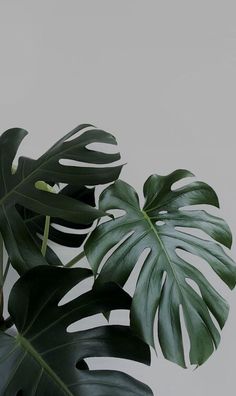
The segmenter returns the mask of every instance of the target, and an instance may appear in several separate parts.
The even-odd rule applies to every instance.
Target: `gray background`
[[[198,178],[211,184],[218,193],[221,204],[221,214],[228,222],[236,236],[235,140],[236,122],[235,110],[236,88],[236,42],[235,1],[171,1],[55,0],[26,1],[0,0],[0,102],[2,131],[14,126],[25,127],[30,133],[22,146],[21,153],[36,157],[58,138],[78,124],[85,122],[90,122],[115,134],[124,160],[128,162],[123,171],[122,177],[140,191],[144,180],[152,173],[166,174],[177,168],[187,168],[194,172]],[[218,350],[202,368],[186,371],[166,361],[160,355],[157,360],[154,355],[152,369],[136,364],[103,360],[102,367],[112,366],[125,369],[138,378],[149,383],[158,396],[234,395],[235,378],[236,330],[236,295],[219,284],[219,288],[231,303],[231,313],[224,330],[221,344]],[[232,254],[236,257],[235,243]]]

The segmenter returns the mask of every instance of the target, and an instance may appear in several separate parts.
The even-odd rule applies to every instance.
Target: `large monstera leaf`
[[[130,359],[146,364],[150,364],[150,354],[149,347],[133,334],[129,326],[106,325],[86,330],[67,333],[67,327],[76,321],[107,310],[126,309],[130,308],[130,297],[116,285],[108,284],[100,291],[89,291],[63,305],[58,305],[60,301],[71,288],[91,275],[91,271],[86,269],[70,269],[46,266],[40,266],[30,270],[19,279],[11,291],[9,302],[9,312],[18,332],[16,338],[0,331],[0,395],[5,396],[49,396],[53,395],[62,396],[89,396],[93,395],[100,396],[152,396],[151,390],[145,385],[122,372],[109,370],[90,370],[84,359],[94,357],[110,357]]]
[[[231,288],[235,287],[236,277],[236,268],[234,262],[225,252],[219,243],[229,248],[232,240],[230,229],[223,220],[210,214],[203,210],[195,210],[185,207],[190,205],[207,204],[218,207],[218,199],[213,189],[203,182],[194,181],[176,189],[172,188],[173,183],[193,175],[185,170],[178,170],[166,176],[152,175],[146,182],[144,186],[145,203],[143,209],[140,208],[138,196],[134,189],[123,181],[118,180],[101,194],[100,210],[107,211],[113,209],[124,210],[125,214],[115,219],[101,224],[91,235],[84,246],[86,254],[95,274],[100,273],[96,282],[97,286],[108,281],[114,281],[123,286],[128,279],[142,252],[147,248],[148,252],[139,274],[131,308],[131,325],[142,338],[151,345],[154,346],[154,320],[158,311],[158,337],[163,354],[168,359],[184,367],[186,363],[184,355],[183,334],[181,320],[181,308],[190,343],[189,359],[192,364],[201,365],[219,344],[220,338],[218,327],[222,328],[227,318],[229,308],[226,302],[212,286],[204,275],[193,264],[191,258],[184,260],[178,252],[184,251],[205,260],[217,275]],[[198,237],[183,227],[204,231],[212,240]],[[100,268],[101,260],[106,256],[105,264]],[[112,248],[112,254],[107,257]],[[212,315],[218,324],[213,320]]]
[[[104,215],[104,212],[97,209],[90,205],[66,195],[60,194],[55,194],[36,188],[39,181],[52,184],[64,183],[68,186],[82,187],[108,183],[115,180],[119,175],[122,166],[111,166],[101,167],[102,164],[109,164],[121,158],[119,153],[110,154],[90,149],[87,146],[93,143],[103,143],[115,145],[116,141],[112,135],[104,131],[97,129],[90,125],[84,124],[76,128],[56,143],[44,154],[36,160],[20,156],[16,171],[12,172],[12,165],[20,143],[27,133],[25,130],[17,128],[6,131],[0,136],[0,172],[1,176],[0,189],[0,231],[3,237],[11,262],[18,272],[22,273],[31,267],[46,263],[34,239],[19,213],[17,207],[22,207],[36,213],[62,219],[70,222],[88,224]],[[62,160],[80,161],[78,166],[62,164]],[[99,164],[99,166],[88,166],[88,164]],[[79,132],[79,136],[73,136]]]

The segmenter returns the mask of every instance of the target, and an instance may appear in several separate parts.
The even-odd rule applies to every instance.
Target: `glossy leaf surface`
[[[105,190],[100,197],[100,210],[112,212],[112,209],[124,210],[125,214],[99,225],[90,236],[85,245],[85,252],[95,274],[99,273],[96,283],[97,287],[106,281],[114,281],[123,286],[129,277],[141,254],[146,250],[147,254],[139,274],[131,310],[131,324],[137,333],[150,345],[154,345],[154,320],[158,311],[158,337],[163,354],[168,359],[184,367],[186,365],[184,352],[182,326],[180,317],[182,312],[190,343],[189,357],[192,364],[201,365],[219,344],[220,338],[219,328],[223,327],[228,315],[228,305],[198,268],[187,258],[183,258],[179,252],[187,252],[204,260],[222,280],[231,288],[235,287],[236,277],[236,268],[234,262],[225,252],[220,244],[229,248],[233,239],[228,225],[221,219],[202,210],[195,210],[184,207],[202,204],[218,206],[218,199],[213,189],[203,182],[194,181],[176,189],[172,188],[174,183],[192,175],[189,171],[178,170],[166,176],[152,175],[144,185],[145,204],[141,210],[138,195],[130,185],[119,180]],[[189,229],[203,231],[211,240],[190,233]],[[100,269],[100,264],[106,255],[105,263]]]
[[[119,153],[110,154],[90,149],[86,146],[95,143],[99,143],[115,145],[116,141],[112,135],[104,131],[97,129],[90,125],[80,125],[55,144],[44,154],[36,160],[20,156],[17,168],[12,170],[13,162],[22,139],[26,136],[27,132],[20,128],[11,129],[3,133],[0,138],[0,175],[1,179],[0,186],[0,228],[11,262],[18,272],[22,273],[31,267],[46,263],[40,252],[30,231],[26,226],[16,207],[19,206],[36,213],[62,219],[68,222],[83,224],[89,224],[104,215],[103,211],[98,210],[92,206],[68,195],[56,194],[35,188],[39,181],[52,184],[64,183],[68,186],[82,187],[108,183],[116,179],[119,175],[122,166],[100,166],[112,163],[120,158]],[[60,162],[64,160],[80,161],[78,165],[66,165]]]
[[[116,285],[109,284],[99,291],[89,291],[71,300],[63,305],[58,305],[61,300],[71,288],[91,275],[91,271],[86,269],[70,269],[46,266],[40,266],[29,271],[18,280],[11,292],[9,303],[9,311],[18,332],[16,338],[0,331],[0,394],[4,396],[49,396],[53,395],[62,396],[68,395],[89,396],[93,395],[100,396],[151,396],[152,392],[146,385],[121,372],[109,370],[90,370],[84,359],[92,357],[110,357],[130,359],[146,364],[150,364],[150,352],[148,346],[133,334],[128,326],[102,326],[85,330],[68,333],[66,327],[77,321],[107,310],[122,309],[130,309],[130,297],[120,288]]]
[[[83,243],[88,234],[91,230],[92,223],[86,225],[69,221],[56,217],[51,217],[50,221],[49,236],[49,240],[60,246],[79,248]],[[17,208],[24,222],[39,248],[41,247],[45,223],[45,216],[38,214],[18,205]],[[65,195],[91,206],[95,207],[95,189],[93,188],[71,186],[67,185],[58,192],[58,195]],[[48,244],[46,254],[47,262],[52,265],[62,265],[62,264],[52,248],[51,249]]]

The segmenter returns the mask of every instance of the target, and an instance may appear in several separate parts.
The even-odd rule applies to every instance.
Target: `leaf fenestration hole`
[[[112,325],[121,325],[119,324],[125,325],[129,325],[130,320],[129,315],[130,317],[130,311],[127,309],[117,309],[110,312],[109,324]]]
[[[107,210],[107,213],[109,213],[113,215],[116,219],[122,217],[126,214],[126,211],[121,209],[114,209],[110,210]]]
[[[153,329],[154,341],[155,348],[157,356],[163,355],[162,354],[162,352],[161,347],[159,341],[159,329],[158,325],[159,313],[159,305],[156,310],[155,317],[153,325]],[[167,277],[168,276],[166,271],[163,271],[161,283],[161,292],[162,290],[164,285]]]
[[[207,233],[202,230],[197,228],[191,227],[176,226],[173,228],[178,231],[183,233],[192,235],[198,238],[200,238],[206,240],[212,240],[213,242],[213,238],[211,238]]]
[[[90,277],[85,279],[78,284],[76,285],[66,293],[60,301],[59,300],[58,306],[62,306],[68,303],[78,297],[91,290],[93,283],[93,278],[92,276]]]
[[[116,250],[116,249],[130,238],[134,232],[133,230],[129,232],[126,235],[121,238],[119,242],[114,245],[104,256],[99,266],[99,272],[101,271],[103,267],[106,263],[109,258]]]
[[[86,144],[86,148],[91,151],[94,151],[107,154],[118,154],[117,149],[117,145],[114,144],[94,142],[95,143],[91,143],[87,145]]]
[[[79,136],[83,134],[83,133],[92,129],[98,129],[94,126],[89,126],[85,127],[80,130],[73,135],[66,139],[65,142],[73,141],[75,139]]]
[[[162,289],[165,282],[167,276],[167,272],[165,271],[163,271],[161,285],[161,289]]]
[[[171,191],[175,191],[182,187],[183,187],[189,184],[193,181],[193,177],[187,177],[185,178],[184,178],[175,182],[171,185]]]
[[[206,260],[196,254],[190,253],[187,251],[181,248],[176,248],[176,253],[179,258],[184,260],[187,263],[189,263],[201,272],[202,275],[208,280],[210,284],[214,285],[215,289],[219,290],[220,294],[224,294],[229,297],[229,292],[228,287],[215,272]]]
[[[186,212],[196,210],[202,210],[209,211],[209,205],[205,204],[200,204],[196,205],[189,205],[181,207],[179,209],[180,213],[181,211]],[[219,216],[219,208],[212,206],[210,206],[210,211],[209,213],[216,216]]]
[[[107,321],[103,315],[104,314],[99,313],[98,314],[92,315],[88,317],[83,318],[77,321],[70,324],[66,329],[67,333],[72,333],[85,330],[92,329],[95,327],[106,325],[107,325]]]
[[[91,371],[96,370],[111,370],[120,371],[120,367],[122,367],[122,371],[131,376],[138,379],[140,381],[145,381],[145,379],[143,378],[142,380],[142,373],[143,371],[143,376],[148,375],[148,371],[149,367],[144,365],[142,365],[142,371],[139,372],[139,375],[137,375],[137,370],[139,366],[140,369],[140,363],[135,361],[132,361],[132,365],[130,364],[130,360],[128,359],[123,359],[119,357],[107,357],[109,356],[104,357],[100,356],[102,357],[91,357],[85,358],[86,363],[88,364]],[[135,377],[135,373],[136,371],[136,375]]]
[[[72,228],[74,229],[58,224],[54,223],[50,223],[51,227],[55,229],[64,233],[82,235],[86,234],[86,236],[88,232],[91,228],[91,225],[90,227],[82,226],[85,227],[81,229],[77,228]]]
[[[169,212],[165,210],[161,210],[161,212],[160,210],[158,214],[163,215],[163,214],[167,214]]]
[[[104,164],[95,164],[90,162],[74,160],[70,159],[62,159],[64,158],[58,160],[59,164],[65,166],[69,166],[83,168],[104,168],[105,165],[106,167],[107,168],[116,166],[112,163]]]
[[[189,354],[190,352],[190,340],[188,332],[186,327],[185,322],[184,314],[182,304],[180,304],[179,307],[179,314],[181,330],[183,343],[184,357],[186,366],[188,367],[191,365],[190,362]]]
[[[145,248],[140,255],[130,274],[130,275],[126,282],[124,286],[124,290],[128,292],[129,294],[133,295],[135,291],[138,278],[144,264],[150,253],[151,255],[151,249],[149,248]]]
[[[222,329],[221,328],[217,320],[210,310],[209,308],[208,308],[211,319],[214,324],[214,325],[218,331],[220,335]]]
[[[199,287],[197,283],[193,280],[189,278],[185,278],[186,283],[190,286],[191,286],[191,287],[202,299],[202,295]]]
[[[164,221],[158,220],[155,224],[158,226],[162,226],[166,224]]]

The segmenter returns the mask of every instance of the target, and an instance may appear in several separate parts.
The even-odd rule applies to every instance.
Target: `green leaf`
[[[87,236],[93,223],[87,224],[74,223],[57,217],[51,217],[51,222],[49,232],[49,240],[61,246],[71,247],[75,248],[79,248],[82,244]],[[36,213],[25,209],[24,207],[18,206],[18,210],[31,234],[41,245],[41,239],[37,236],[39,235],[43,236],[44,232],[45,220],[45,216]],[[58,193],[58,195],[65,195],[94,207],[95,205],[95,188],[79,187],[67,185],[61,189]],[[58,226],[66,227],[66,231],[63,229],[59,229]],[[80,229],[80,233],[75,232]]]
[[[100,273],[96,281],[97,287],[104,282],[113,281],[123,286],[129,277],[143,250],[149,249],[139,274],[131,308],[131,324],[139,336],[154,347],[154,320],[158,311],[158,337],[163,354],[167,359],[185,367],[185,362],[180,310],[182,309],[185,324],[190,342],[190,350],[189,355],[191,364],[202,365],[219,344],[220,338],[218,327],[223,327],[228,315],[228,304],[212,286],[206,278],[193,264],[190,260],[181,258],[179,251],[188,252],[205,260],[217,275],[232,289],[236,284],[236,268],[234,262],[225,252],[219,243],[229,248],[233,239],[228,225],[221,219],[201,210],[195,210],[183,207],[202,204],[218,206],[218,199],[213,189],[203,182],[196,181],[175,189],[171,186],[176,182],[193,174],[185,170],[178,170],[166,176],[152,175],[146,182],[144,186],[145,203],[143,209],[140,208],[138,195],[131,186],[119,180],[105,190],[100,197],[100,210],[107,211],[113,209],[119,209],[125,211],[124,215],[99,225],[93,232],[85,244],[85,252],[95,274]],[[207,240],[191,234],[188,230],[183,231],[182,227],[200,230],[213,240]],[[100,268],[101,261],[106,256],[104,267]],[[112,248],[112,254],[107,258],[108,253]],[[218,325],[214,324],[213,315]]]
[[[121,309],[129,309],[131,301],[129,296],[115,284],[108,284],[100,291],[89,291],[63,305],[57,305],[69,290],[92,274],[90,270],[77,268],[69,269],[46,266],[40,266],[30,270],[19,279],[12,289],[9,300],[9,312],[19,333],[15,338],[0,331],[0,371],[1,375],[0,388],[0,394],[6,396],[20,395],[24,396],[35,395],[88,396],[92,395],[101,396],[145,396],[151,396],[152,392],[146,385],[121,372],[109,370],[90,370],[84,359],[92,357],[110,357],[130,359],[150,365],[150,352],[148,346],[133,334],[128,326],[102,326],[85,330],[68,333],[66,327],[75,322],[106,310]]]
[[[12,165],[19,146],[22,140],[27,134],[25,130],[17,128],[11,129],[3,133],[0,138],[0,231],[3,236],[5,245],[13,265],[18,272],[22,273],[33,266],[46,264],[46,260],[42,256],[36,243],[17,210],[17,205],[42,215],[60,218],[73,223],[89,224],[100,217],[104,216],[104,212],[69,196],[56,194],[38,188],[48,184],[52,185],[60,183],[80,187],[103,184],[113,181],[119,176],[121,166],[96,167],[93,165],[109,164],[121,158],[119,153],[111,154],[89,149],[87,146],[93,143],[102,143],[116,145],[116,140],[112,135],[104,131],[96,129],[91,125],[86,124],[78,126],[55,144],[44,154],[36,160],[20,156],[17,168]],[[83,162],[82,166],[63,165],[60,160],[71,160]],[[77,136],[73,136],[79,132],[83,132]],[[84,132],[84,128],[90,128]]]

